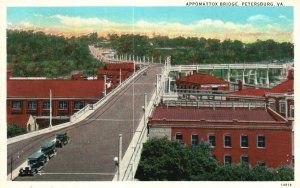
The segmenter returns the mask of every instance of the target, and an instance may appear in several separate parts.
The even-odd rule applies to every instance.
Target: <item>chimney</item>
[[[241,80],[238,82],[238,89],[240,92],[243,88],[243,84]]]
[[[294,69],[289,69],[288,72],[288,80],[294,80]]]
[[[12,70],[13,69],[9,68],[7,70],[7,80],[11,78],[12,76]]]

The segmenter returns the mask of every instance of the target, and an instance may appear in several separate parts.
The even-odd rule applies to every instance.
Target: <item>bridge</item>
[[[134,180],[135,172],[137,168],[141,153],[142,145],[147,139],[147,130],[146,126],[148,117],[151,113],[155,105],[160,101],[162,96],[170,91],[170,84],[169,73],[172,71],[187,71],[205,69],[221,69],[225,67],[229,68],[228,70],[235,68],[245,70],[245,65],[241,68],[237,65],[210,65],[202,67],[198,65],[188,66],[170,66],[171,57],[167,57],[164,65],[152,63],[141,60],[139,63],[147,65],[141,69],[96,103],[85,107],[73,115],[67,123],[13,138],[8,140],[7,151],[7,171],[8,179],[22,181],[98,181],[102,180],[106,181],[117,180]],[[16,177],[19,165],[24,165],[27,156],[39,149],[40,145],[47,140],[52,139],[58,130],[66,130],[70,137],[70,143],[58,151],[57,155],[50,160],[43,169],[40,174],[32,177]],[[254,65],[260,69],[283,69],[284,65],[275,65],[277,66],[265,65],[260,66]],[[122,148],[118,174],[113,158],[119,155],[120,148]],[[121,147],[118,146],[120,142],[119,137],[120,133],[122,137]],[[174,104],[170,103],[167,105],[179,105],[175,102]],[[201,105],[197,103],[191,105]],[[147,74],[143,74],[146,70]]]
[[[108,56],[105,55],[109,53],[107,49],[98,48],[91,45],[89,47],[90,52],[94,57],[95,58],[100,61],[108,64],[111,63],[134,63],[140,65],[149,65],[150,63],[154,63],[153,57],[152,56],[150,61],[150,57],[143,56],[143,57],[136,56],[132,55],[119,55],[113,54],[108,57]]]
[[[95,181],[103,180],[108,181],[120,179],[121,180],[133,180],[142,148],[142,144],[147,138],[147,132],[146,125],[148,117],[154,106],[160,99],[163,81],[159,75],[164,74],[164,68],[159,64],[152,64],[141,69],[96,103],[85,107],[70,118],[70,122],[42,130],[16,137],[8,140],[7,151],[7,171],[8,179],[20,181]],[[31,177],[16,177],[20,166],[26,164],[26,158],[32,153],[38,150],[41,144],[47,140],[53,139],[54,135],[58,130],[66,130],[70,138],[70,142],[63,148],[58,150],[57,155],[50,160],[41,171],[40,175],[36,175]],[[119,176],[117,177],[115,164],[113,160],[118,155],[119,149],[119,134],[122,134],[122,149]]]
[[[293,63],[286,63],[282,64],[276,63],[261,63],[255,62],[257,63],[229,64],[212,64],[190,65],[179,65],[171,66],[170,71],[175,72],[184,72],[188,73],[192,71],[207,70],[219,70],[226,71],[226,75],[225,79],[229,82],[231,82],[232,78],[236,81],[241,80],[243,84],[247,84],[255,86],[261,85],[270,86],[269,70],[278,70],[280,79],[287,77],[288,68],[292,67]],[[233,70],[236,73],[233,76]],[[252,82],[252,84],[249,83]]]

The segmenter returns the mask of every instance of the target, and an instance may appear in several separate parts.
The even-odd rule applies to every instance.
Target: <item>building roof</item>
[[[26,127],[28,121],[30,117],[30,114],[7,114],[7,123],[10,124],[14,124],[19,126],[20,127]]]
[[[98,69],[97,74],[97,75],[101,74],[102,75],[109,75],[118,76],[120,75],[120,71],[118,70],[110,70]],[[127,76],[130,72],[125,70],[121,70],[121,75],[123,76]]]
[[[293,93],[294,91],[294,80],[287,80],[283,82],[272,88],[269,92],[272,93]]]
[[[53,98],[63,97],[66,98],[100,98],[102,95],[103,85],[104,85],[102,80],[7,80],[7,97],[10,98],[16,97],[17,98],[25,97],[26,98],[49,98],[49,94],[51,89]]]
[[[104,69],[109,70],[118,70],[120,69],[125,70],[132,71],[134,70],[134,63],[109,63],[111,64],[106,64]],[[137,65],[135,67],[137,69],[140,67]]]
[[[245,88],[247,89],[243,89],[238,91],[231,92],[230,94],[234,95],[238,95],[253,96],[258,96],[262,97],[266,94],[265,93],[270,91],[270,89],[262,88]]]
[[[225,121],[230,121],[234,120],[239,121],[248,121],[255,122],[264,121],[273,122],[280,121],[276,118],[271,114],[263,108],[257,108],[249,110],[248,108],[235,108],[235,111],[231,108],[215,108],[215,111],[213,108],[205,107],[198,108],[192,107],[166,107],[158,106],[153,113],[152,120],[162,120],[185,121],[198,121],[202,120]]]
[[[197,73],[190,75],[177,79],[177,83],[178,82],[190,83],[199,85],[216,84],[228,84],[228,82],[224,80],[218,78],[209,74],[200,73]]]

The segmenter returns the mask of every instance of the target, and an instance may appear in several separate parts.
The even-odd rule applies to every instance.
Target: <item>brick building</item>
[[[238,91],[230,92],[233,96],[227,97],[227,100],[257,100],[257,99],[261,100],[263,99],[270,108],[286,118],[287,119],[291,121],[294,119],[294,73],[293,69],[290,69],[288,73],[288,79],[285,81],[269,89],[261,88],[252,88],[242,89]],[[252,97],[257,97],[255,98]]]
[[[13,124],[25,129],[28,133],[29,132],[35,131],[39,129],[39,125],[38,125],[36,120],[32,115],[28,114],[8,114],[7,117],[7,124]]]
[[[102,97],[103,93],[103,88],[104,84],[102,80],[57,80],[53,79],[29,80],[13,80],[7,79],[7,114],[30,114],[39,118],[44,117],[46,118],[49,117],[50,107],[50,89],[52,92],[52,113],[53,119],[62,119],[62,117],[67,118],[73,114],[78,111],[86,105],[90,103],[94,103]]]
[[[151,118],[149,118],[148,127],[150,137],[166,137],[173,140],[177,140],[182,143],[188,145],[194,145],[201,141],[209,142],[212,148],[212,154],[221,164],[240,163],[246,163],[253,167],[258,164],[270,167],[278,167],[282,165],[292,165],[292,127],[284,118],[275,112],[267,108],[233,108],[183,107],[167,107],[163,105],[159,105],[155,110]]]
[[[106,82],[110,84],[111,84],[112,88],[116,87],[120,82],[120,75],[121,77],[121,82],[126,79],[131,75],[133,74],[135,68],[136,72],[139,68],[138,64],[137,66],[136,64],[134,68],[134,63],[109,63],[111,64],[106,64],[104,68],[102,69],[98,69],[97,74],[97,78],[103,80],[105,74],[106,76]]]
[[[188,89],[207,90],[229,90],[229,83],[226,81],[213,76],[209,74],[200,73],[196,73],[194,74],[190,74],[184,77],[181,77],[176,80],[176,84],[178,89]]]

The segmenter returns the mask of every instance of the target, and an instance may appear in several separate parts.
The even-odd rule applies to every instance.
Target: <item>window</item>
[[[224,158],[224,165],[230,165],[232,161],[232,159],[230,155],[225,155]]]
[[[263,161],[258,161],[257,164],[259,166],[265,166],[265,162]]]
[[[248,146],[248,136],[246,135],[241,135],[240,146],[243,148],[247,148]]]
[[[28,101],[28,109],[32,109],[30,110],[35,109],[36,109],[37,105],[36,101]]]
[[[176,133],[176,137],[175,138],[177,142],[178,140],[178,142],[183,144],[183,135],[180,133]]]
[[[67,109],[67,101],[59,101],[59,109]]]
[[[294,105],[290,105],[290,117],[294,118]]]
[[[215,135],[209,135],[208,137],[208,141],[211,147],[215,147],[216,146],[215,141]]]
[[[279,100],[279,113],[285,113],[286,109],[286,105],[285,101],[281,100],[280,102]]]
[[[270,108],[275,111],[276,111],[276,109],[275,100],[273,99],[269,99],[269,108]]]
[[[15,109],[21,109],[21,102],[19,101],[12,101],[12,108]]]
[[[263,135],[258,135],[257,138],[257,147],[260,148],[264,148],[265,146],[265,136]]]
[[[198,145],[198,135],[196,134],[192,134],[192,138],[191,136],[192,141],[191,139],[192,146],[194,146]]]
[[[50,109],[50,101],[43,101],[43,109]]]
[[[224,138],[224,147],[231,147],[231,136],[229,135],[225,135]]]
[[[241,164],[244,166],[248,166],[248,156],[241,156]]]
[[[84,102],[82,101],[74,101],[74,109],[80,109],[84,107]]]

